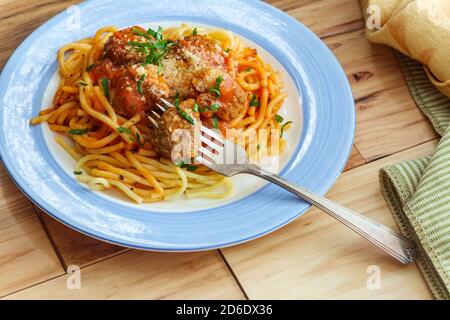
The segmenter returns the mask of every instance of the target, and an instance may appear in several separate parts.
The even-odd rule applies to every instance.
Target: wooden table
[[[0,166],[0,296],[7,299],[32,298],[72,298],[183,299],[348,299],[430,299],[432,295],[415,265],[401,265],[331,218],[315,209],[284,228],[255,241],[222,250],[194,253],[155,253],[132,250],[97,241],[71,230],[40,211],[18,190]],[[404,160],[432,154],[437,141],[437,134],[412,100],[392,50],[385,46],[369,43],[364,36],[362,15],[357,0],[271,0],[269,2],[296,18],[319,35],[339,59],[351,84],[356,105],[357,127],[353,151],[346,169],[328,195],[332,199],[394,228],[395,223],[379,189],[378,172],[381,167]],[[48,19],[77,1],[32,0],[28,1],[0,0],[0,67],[2,68],[13,51],[26,36]],[[67,290],[66,284],[68,278],[67,268],[72,265],[81,266],[81,290]],[[381,289],[367,288],[368,266],[378,266],[381,271]]]

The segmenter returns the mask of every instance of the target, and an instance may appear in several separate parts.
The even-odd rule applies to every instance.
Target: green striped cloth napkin
[[[397,55],[412,95],[418,106],[429,119],[442,138],[433,156],[414,160],[383,168],[380,172],[380,183],[383,194],[401,231],[416,242],[419,249],[417,264],[433,293],[437,299],[450,299],[450,156],[450,99],[440,93],[428,79],[421,65],[417,62],[401,54]]]

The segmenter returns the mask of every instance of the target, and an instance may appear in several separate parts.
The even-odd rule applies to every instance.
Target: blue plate
[[[196,1],[170,0],[148,1],[141,0],[123,1],[98,0],[85,2],[58,15],[39,28],[23,42],[10,59],[3,71],[0,80],[0,156],[9,174],[24,193],[41,208],[55,218],[78,231],[102,240],[133,248],[164,251],[188,251],[212,249],[238,244],[261,236],[282,227],[305,212],[311,206],[276,186],[268,185],[257,192],[244,198],[212,209],[208,208],[187,213],[180,210],[169,213],[111,201],[83,187],[58,165],[44,140],[42,126],[30,127],[28,122],[41,108],[44,91],[56,69],[56,51],[65,44],[92,35],[100,27],[112,24],[122,26],[163,21],[184,21],[215,26],[229,30],[254,42],[271,54],[288,72],[298,91],[302,93],[303,122],[301,139],[281,175],[322,195],[328,190],[342,170],[351,151],[355,127],[354,103],[346,76],[335,58],[325,45],[306,27],[282,12],[262,2],[244,0]]]

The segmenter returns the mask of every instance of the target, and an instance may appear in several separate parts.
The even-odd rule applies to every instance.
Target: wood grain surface
[[[430,293],[415,265],[401,266],[340,224],[314,208],[292,224],[261,239],[225,250],[199,253],[175,254],[140,252],[98,241],[70,229],[36,208],[22,195],[0,166],[0,297],[13,298],[79,299],[83,298],[168,299],[174,298],[189,299],[245,299],[245,293],[252,299],[307,298],[409,299],[432,298]],[[364,36],[362,14],[357,0],[271,0],[266,1],[296,18],[323,39],[342,65],[352,87],[357,117],[357,127],[354,145],[344,173],[329,194],[331,198],[393,227],[393,219],[380,193],[377,177],[378,171],[384,165],[432,153],[437,136],[428,122],[414,104],[392,50],[387,47],[370,43]],[[57,13],[81,1],[37,0],[0,0],[0,71],[16,47],[35,29]],[[71,265],[81,266],[82,290],[66,290],[67,275],[64,270]],[[372,265],[379,266],[382,273],[382,287],[378,290],[367,290],[367,268]]]
[[[357,298],[362,299],[419,299],[432,298],[425,281],[419,276],[415,265],[404,266],[398,263],[352,231],[314,207],[302,217],[284,228],[253,242],[221,250],[250,299],[318,299],[322,298],[343,299]],[[395,223],[380,192],[378,184],[378,171],[384,166],[402,161],[432,154],[436,143],[432,141],[409,150],[343,173],[328,195],[330,199],[334,200],[371,218],[395,229]],[[371,265],[377,267],[381,272],[381,289],[372,290],[367,287],[368,269]]]
[[[0,164],[0,297],[25,288],[31,286],[36,283],[42,282],[64,273],[64,270],[38,218],[35,214],[34,210],[30,202],[22,194],[12,182]]]
[[[195,253],[153,253],[141,251],[132,251],[81,269],[81,288],[77,290],[68,290],[66,285],[68,280],[68,276],[62,276],[27,289],[8,297],[12,299],[106,299],[130,298],[137,299],[244,299],[244,296],[217,251],[211,251]]]

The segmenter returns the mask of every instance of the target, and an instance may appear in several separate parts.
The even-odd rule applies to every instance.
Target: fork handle
[[[336,203],[322,196],[312,192],[297,185],[287,181],[279,176],[271,173],[255,165],[249,166],[249,170],[245,172],[260,177],[285,189],[322,210],[368,240],[376,246],[392,256],[404,264],[412,263],[413,259],[413,255],[415,247],[414,243],[391,229],[385,226]]]

